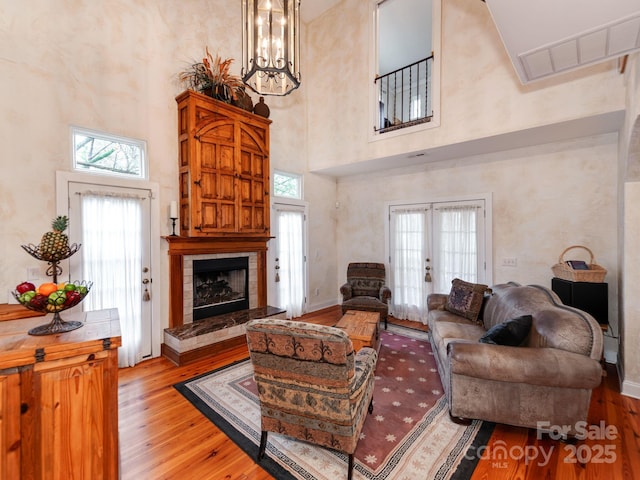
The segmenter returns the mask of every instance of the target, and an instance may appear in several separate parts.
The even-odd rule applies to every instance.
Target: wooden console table
[[[48,323],[50,316],[25,318],[0,322],[0,479],[46,479],[51,478],[98,479],[118,479],[118,379],[117,348],[122,344],[117,309],[63,315],[64,320],[78,320],[86,323],[80,328],[70,332],[54,335],[32,336],[27,333],[31,328]]]
[[[348,310],[335,326],[345,331],[351,340],[355,351],[359,351],[362,347],[369,347],[379,351],[380,343],[379,323],[381,315],[377,312],[372,312]]]
[[[33,317],[43,317],[45,314],[30,310],[19,304],[0,304],[0,322],[3,321],[19,319]]]

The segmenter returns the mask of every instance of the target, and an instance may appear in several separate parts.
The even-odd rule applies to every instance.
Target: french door
[[[121,326],[122,342],[118,357],[120,367],[131,366],[152,355],[152,302],[150,244],[151,191],[143,188],[120,187],[98,184],[69,182],[69,199],[70,239],[82,245],[78,253],[70,259],[70,277],[94,282],[90,292],[82,303],[84,310],[94,310],[110,308],[118,308]]]
[[[274,236],[270,248],[270,262],[271,268],[270,285],[275,305],[286,310],[287,318],[300,317],[306,310],[307,287],[306,248],[306,207],[301,205],[278,204],[274,205],[274,214],[272,218],[272,232]]]
[[[486,267],[487,250],[486,225],[486,199],[467,201],[390,205],[388,215],[390,283],[392,289],[391,310],[394,317],[424,322],[427,313],[426,298],[431,293],[449,293],[452,279],[459,278],[474,283],[482,283],[490,280]]]

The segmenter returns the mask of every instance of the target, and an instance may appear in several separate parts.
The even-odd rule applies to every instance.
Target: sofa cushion
[[[452,286],[445,307],[445,309],[451,312],[462,316],[474,322],[478,320],[478,317],[483,304],[484,294],[488,290],[488,285],[470,283],[457,278],[452,281]]]
[[[532,324],[532,315],[524,315],[491,327],[479,340],[482,343],[513,346],[518,346],[522,344],[529,334]]]
[[[380,301],[378,298],[370,296],[358,296],[342,302],[342,306],[343,310],[347,310],[351,308],[355,310],[362,309],[369,309],[372,311],[388,311],[388,305]]]
[[[435,345],[438,353],[443,359],[446,358],[446,354],[449,343],[454,342],[459,342],[478,343],[479,339],[486,331],[481,326],[467,320],[463,320],[459,322],[439,321],[430,332],[432,339],[433,345]]]

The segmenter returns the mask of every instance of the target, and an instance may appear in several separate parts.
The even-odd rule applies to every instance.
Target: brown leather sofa
[[[447,295],[433,294],[428,297],[428,322],[433,350],[439,372],[449,404],[450,415],[455,418],[477,419],[556,432],[558,426],[564,428],[568,436],[575,434],[577,422],[586,422],[592,390],[600,384],[602,376],[601,358],[603,347],[603,334],[599,325],[592,316],[574,308],[564,306],[555,293],[542,286],[526,286],[510,283],[492,287],[492,294],[486,298],[481,319],[473,322],[445,309]],[[523,315],[532,315],[532,325],[528,335],[520,346],[480,343],[480,339],[491,327]]]

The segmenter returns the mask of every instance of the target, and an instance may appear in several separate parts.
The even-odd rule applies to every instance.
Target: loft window
[[[148,167],[146,151],[146,141],[117,136],[105,133],[72,127],[72,137],[73,169],[85,173],[102,174],[133,178],[148,179]]]
[[[435,40],[439,31],[439,14],[440,0],[372,0],[374,4],[374,18],[376,30],[375,61],[375,105],[374,132],[382,133],[433,121],[437,106],[432,103],[437,94],[434,79],[439,67],[434,60],[434,52],[439,44]]]
[[[302,198],[302,176],[297,174],[288,173],[276,171],[273,176],[273,191],[275,196],[301,200]]]

